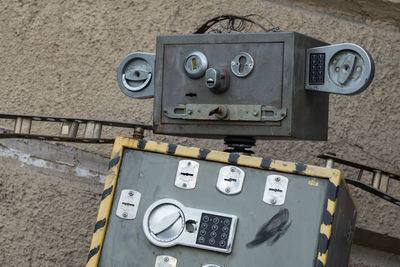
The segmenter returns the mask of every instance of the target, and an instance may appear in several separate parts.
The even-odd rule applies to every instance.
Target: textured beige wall
[[[254,13],[260,16],[253,18],[268,27],[271,23],[285,31],[296,31],[330,43],[353,42],[364,46],[375,57],[376,71],[375,80],[367,90],[356,96],[330,96],[329,142],[257,141],[257,155],[278,159],[322,165],[315,155],[328,150],[352,159],[400,173],[400,126],[399,121],[400,99],[400,65],[400,28],[398,17],[392,15],[399,7],[399,3],[389,2],[388,6],[369,5],[362,1],[349,1],[348,6],[317,5],[315,1],[284,1],[280,3],[260,0],[202,1],[185,1],[181,0],[163,1],[89,1],[0,1],[0,112],[86,117],[114,120],[152,122],[152,100],[134,100],[121,93],[116,82],[116,70],[123,57],[134,51],[155,52],[155,39],[158,34],[177,33],[189,33],[209,18],[223,13],[244,14]],[[398,222],[400,218],[400,208],[362,191],[353,190],[359,209],[358,226],[400,237]],[[200,140],[152,135],[147,133],[146,138],[181,144],[220,149],[224,148],[222,141]],[[80,249],[87,244],[92,226],[78,224],[68,231]],[[45,213],[48,220],[54,220],[56,225],[63,220],[50,209],[41,208],[31,214],[33,222],[39,213]],[[110,153],[111,145],[79,146],[106,156]],[[80,208],[80,203],[86,201],[87,194],[79,193],[69,207]],[[10,227],[7,244],[17,244],[24,236],[13,235]],[[129,135],[129,130],[106,130],[106,134],[113,136],[118,134]],[[50,248],[43,244],[43,249],[30,258],[44,257]],[[399,186],[391,188],[391,193],[400,198]],[[95,221],[95,212],[84,214]],[[59,184],[49,181],[47,185],[56,188]],[[46,126],[42,131],[57,132]],[[3,187],[8,197],[7,190],[11,190],[7,184]],[[97,210],[97,202],[91,201],[92,206]],[[28,196],[34,188],[27,187]],[[46,239],[40,242],[47,244],[52,241]],[[12,126],[0,120],[0,125]],[[0,225],[6,215],[1,214]],[[367,1],[378,4],[385,1]],[[24,201],[21,196],[14,201]],[[14,187],[26,187],[26,183]],[[64,198],[70,190],[65,189]],[[356,175],[348,170],[347,175]],[[38,230],[35,235],[42,236]]]

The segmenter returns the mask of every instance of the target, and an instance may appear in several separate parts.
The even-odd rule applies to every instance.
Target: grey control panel
[[[115,192],[100,257],[99,266],[140,266],[173,267],[192,266],[203,267],[255,267],[264,266],[267,258],[269,266],[314,266],[318,251],[321,224],[325,214],[330,185],[329,179],[322,179],[299,174],[281,172],[184,157],[125,148],[115,188]],[[349,231],[350,221],[354,222],[354,207],[345,191],[337,195],[345,200],[337,200],[337,207],[344,208],[340,213],[342,217],[332,226],[339,241],[335,241],[338,249],[335,254],[340,256],[341,262],[346,262],[350,245],[345,237]],[[333,266],[346,266],[340,263]],[[345,186],[340,190],[347,190]]]

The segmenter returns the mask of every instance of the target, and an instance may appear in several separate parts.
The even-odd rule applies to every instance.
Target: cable
[[[250,14],[243,16],[233,15],[229,14],[225,14],[213,18],[207,21],[196,30],[193,34],[216,33],[220,33],[227,32],[225,33],[237,32],[250,31],[252,25],[255,25],[262,29],[265,32],[271,32],[271,31],[275,32],[279,31],[279,27],[273,27],[268,29],[248,17],[256,15],[254,14]],[[217,24],[220,26],[215,28],[212,27]]]

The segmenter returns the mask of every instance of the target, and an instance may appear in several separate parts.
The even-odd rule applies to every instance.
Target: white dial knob
[[[172,204],[163,204],[154,208],[149,216],[148,225],[149,230],[151,235],[157,240],[163,242],[168,242],[173,240],[177,238],[182,232],[184,228],[184,216],[182,210],[178,207]]]

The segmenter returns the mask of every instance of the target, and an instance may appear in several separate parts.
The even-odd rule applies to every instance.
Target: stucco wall
[[[212,1],[104,1],[0,1],[0,112],[5,112],[84,117],[126,121],[140,121],[152,123],[152,100],[134,100],[121,93],[116,82],[116,70],[123,57],[134,51],[155,52],[155,39],[158,34],[179,33],[189,33],[209,18],[223,13],[244,14],[256,13],[255,19],[259,24],[279,26],[282,31],[296,31],[330,43],[353,42],[363,46],[374,56],[376,67],[375,80],[367,90],[356,96],[331,96],[330,103],[329,137],[327,142],[291,141],[257,141],[256,155],[298,162],[323,165],[315,156],[322,152],[331,151],[348,158],[400,173],[400,126],[399,122],[400,96],[399,86],[400,26],[392,12],[398,10],[400,4],[389,0],[389,7],[376,8],[376,5],[361,5],[364,12],[355,12],[362,1],[350,1],[349,8],[318,5],[313,1],[305,1],[294,4],[290,1],[279,2],[250,0]],[[19,188],[23,188],[28,196],[38,191],[61,190],[62,201],[49,203],[44,200],[35,211],[28,214],[33,223],[41,222],[40,215],[55,223],[48,226],[61,225],[65,218],[57,215],[56,204],[64,205],[69,192],[76,192],[75,199],[66,206],[72,211],[81,209],[81,202],[91,208],[89,213],[82,213],[86,220],[71,226],[67,236],[75,241],[69,243],[78,249],[87,248],[93,225],[87,225],[88,220],[94,223],[97,206],[96,200],[87,201],[88,197],[98,197],[98,191],[90,196],[79,189],[75,190],[73,184],[62,184],[44,179],[43,188],[38,188],[35,179],[10,185],[8,179],[26,175],[12,174],[21,170],[7,170],[7,163],[0,163],[2,174],[2,188],[5,201],[15,194],[20,194]],[[362,191],[353,190],[355,198],[359,205],[358,226],[400,238],[398,223],[400,216],[398,207]],[[20,232],[18,214],[1,209],[0,232],[4,242],[1,246],[31,251],[29,258],[36,260],[49,257],[49,266],[53,258],[47,254],[55,247],[50,246],[51,238],[41,231],[29,232],[38,243],[34,252],[28,247],[20,247],[19,242],[25,238]],[[146,138],[150,139],[224,150],[223,142],[162,136],[156,136],[146,132]],[[82,145],[78,147],[107,156],[111,150],[111,145]],[[3,227],[5,215],[10,216],[15,220],[16,229]],[[122,135],[129,136],[130,131],[104,129],[108,136]],[[58,133],[48,125],[40,131]],[[399,185],[389,191],[399,197]],[[11,201],[15,203],[26,201],[22,195]],[[19,256],[15,259],[26,265],[30,264]],[[80,258],[72,261],[71,266],[83,262]],[[0,120],[0,125],[12,126]],[[387,17],[381,14],[382,10],[387,12]],[[356,175],[348,170],[347,175]],[[79,255],[71,254],[72,259]],[[368,1],[382,3],[387,1]]]

